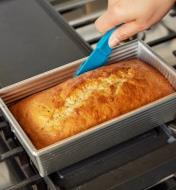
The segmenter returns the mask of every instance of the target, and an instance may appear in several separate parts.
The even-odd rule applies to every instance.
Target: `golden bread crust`
[[[10,109],[21,126],[30,138],[35,146],[39,149],[71,136],[103,122],[128,112],[167,95],[171,94],[174,90],[168,81],[154,68],[136,59],[133,59],[102,67],[84,74],[79,77],[67,80],[63,83],[49,89],[26,98],[13,105]]]

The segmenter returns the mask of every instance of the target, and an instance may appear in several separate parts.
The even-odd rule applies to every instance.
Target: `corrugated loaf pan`
[[[75,70],[83,61],[83,59],[68,64],[20,82],[4,88],[0,90],[0,108],[4,116],[9,123],[13,131],[27,152],[41,176],[45,176],[60,169],[77,162],[90,156],[127,140],[145,132],[157,126],[172,120],[176,117],[176,92],[170,95],[130,112],[94,127],[78,134],[42,149],[38,150],[35,148],[30,140],[8,109],[8,105],[18,100],[35,93],[53,86],[62,82],[67,79],[72,77]],[[161,72],[170,82],[176,90],[176,75],[175,71],[156,55],[152,51],[148,46],[141,41],[135,40],[115,48],[109,60],[109,64],[122,60],[133,58],[138,58],[147,63],[153,66]]]

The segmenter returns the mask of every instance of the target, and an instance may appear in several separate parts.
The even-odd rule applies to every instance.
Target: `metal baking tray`
[[[11,129],[15,134],[27,152],[39,172],[41,176],[45,176],[57,170],[61,169],[95,154],[147,131],[157,126],[172,120],[176,117],[176,93],[174,93],[123,115],[103,123],[85,131],[49,146],[39,150],[35,148],[30,140],[8,109],[8,105],[27,96],[48,88],[62,82],[67,79],[72,77],[75,70],[85,59],[81,59],[71,63],[20,82],[4,88],[0,90],[0,108],[4,116],[11,126]],[[115,48],[109,60],[109,64],[113,64],[115,62],[126,59],[134,58],[138,58],[158,69],[170,82],[176,90],[176,72],[161,59],[145,44],[141,41],[135,40]]]

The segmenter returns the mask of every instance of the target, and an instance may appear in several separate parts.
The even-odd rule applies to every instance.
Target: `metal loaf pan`
[[[22,129],[9,110],[8,105],[20,99],[39,91],[46,89],[59,83],[73,76],[73,73],[78,66],[82,63],[84,59],[82,59],[39,75],[4,88],[0,90],[0,109],[10,125],[12,130],[15,134],[27,152],[42,177],[44,176],[77,162],[90,156],[113,146],[145,132],[157,126],[174,119],[176,115],[176,93],[175,93],[142,107],[116,118],[87,130],[83,132],[42,149],[38,150],[34,147],[30,140]],[[110,64],[121,60],[133,58],[138,58],[150,64],[156,68],[168,79],[176,90],[176,72],[156,55],[152,51],[148,46],[141,41],[136,40],[115,48],[109,61]]]

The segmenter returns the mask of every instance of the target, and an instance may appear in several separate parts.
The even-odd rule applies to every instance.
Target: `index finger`
[[[95,23],[96,27],[99,32],[104,33],[114,27],[120,24],[128,22],[132,20],[133,19],[131,14],[129,10],[124,10],[126,9],[121,6],[117,6],[119,5],[117,3],[116,5],[108,7],[108,9],[102,16],[97,19]]]

